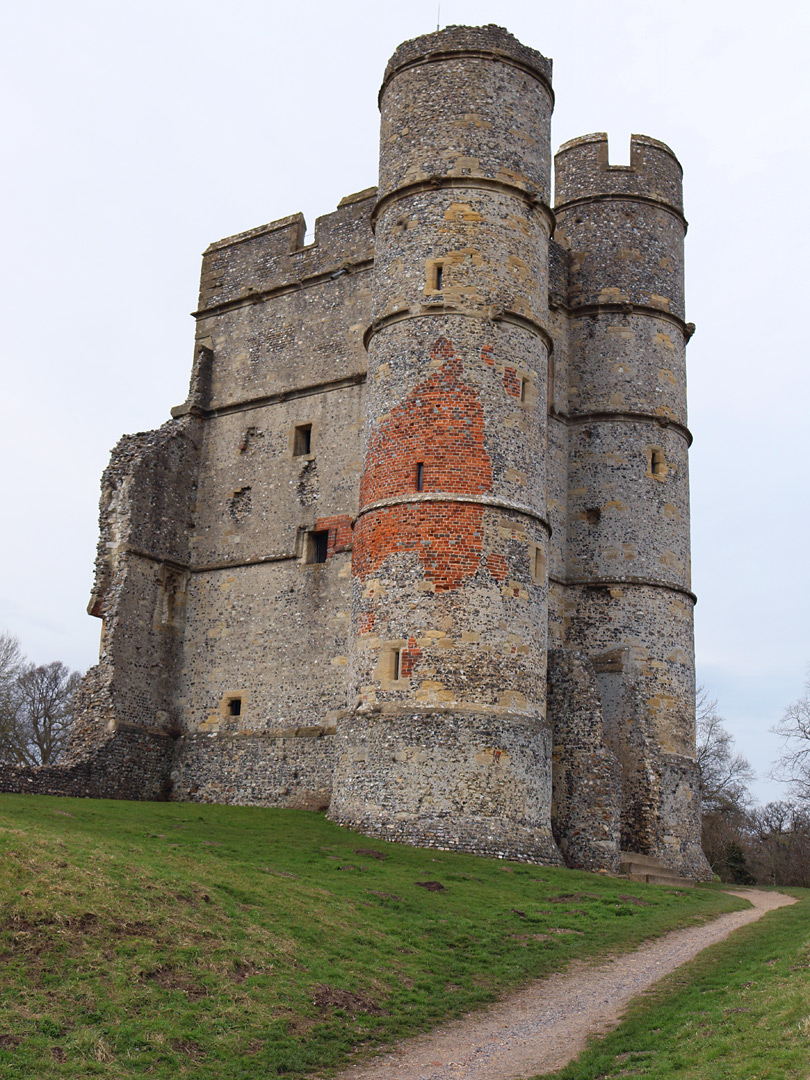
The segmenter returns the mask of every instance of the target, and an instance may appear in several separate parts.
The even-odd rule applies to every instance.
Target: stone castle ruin
[[[695,751],[693,608],[690,574],[685,346],[693,327],[684,320],[681,166],[667,145],[633,135],[630,166],[611,166],[603,133],[571,140],[556,153],[554,203],[550,194],[551,62],[498,27],[451,27],[405,43],[392,56],[382,82],[379,186],[344,198],[335,212],[319,219],[310,245],[300,213],[215,243],[204,254],[191,392],[160,430],[122,438],[102,480],[101,528],[91,613],[104,619],[100,662],[85,678],[73,742],[59,767],[1,771],[5,789],[326,809],[332,819],[371,835],[423,845],[615,872],[623,852],[636,852],[682,876],[704,878]]]

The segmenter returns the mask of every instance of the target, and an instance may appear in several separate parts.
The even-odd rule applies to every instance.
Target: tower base
[[[372,836],[415,845],[544,864],[563,865],[563,861],[553,839],[550,824],[551,782],[550,733],[513,716],[483,716],[459,712],[427,712],[355,714],[343,720],[338,731],[339,747],[329,819]]]

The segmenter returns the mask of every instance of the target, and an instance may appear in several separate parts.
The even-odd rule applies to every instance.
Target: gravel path
[[[768,911],[796,901],[782,894],[751,889],[729,891],[750,901],[752,908],[720,916],[709,923],[673,932],[632,952],[595,966],[579,962],[566,973],[541,980],[484,1011],[472,1013],[420,1037],[406,1041],[384,1055],[340,1073],[336,1080],[521,1080],[560,1069],[584,1050],[588,1036],[605,1033],[617,1026],[628,1003],[654,983],[736,929],[759,918]]]

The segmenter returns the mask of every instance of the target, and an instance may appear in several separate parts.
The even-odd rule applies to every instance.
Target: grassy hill
[[[345,1063],[358,1051],[428,1028],[439,1020],[490,1001],[510,987],[563,968],[570,959],[629,949],[641,940],[745,904],[713,889],[664,889],[596,875],[424,850],[369,840],[306,812],[184,804],[131,803],[0,795],[0,1074],[5,1078],[216,1078],[295,1077]]]

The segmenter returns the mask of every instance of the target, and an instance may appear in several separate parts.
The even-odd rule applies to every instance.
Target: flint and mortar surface
[[[310,246],[300,213],[212,244],[204,254],[190,395],[160,430],[122,438],[102,479],[99,543],[91,613],[104,619],[100,660],[83,682],[73,740],[62,764],[38,770],[0,766],[0,789],[128,798],[163,798],[309,808],[373,835],[423,845],[615,872],[623,849],[653,855],[682,875],[705,879],[694,749],[694,659],[690,581],[685,346],[693,328],[684,322],[681,168],[668,146],[645,136],[632,136],[630,166],[611,167],[606,136],[588,135],[565,144],[556,158],[556,208],[550,203],[551,62],[498,27],[454,27],[402,44],[388,64],[381,89],[380,186],[344,198],[334,213],[318,219]]]

